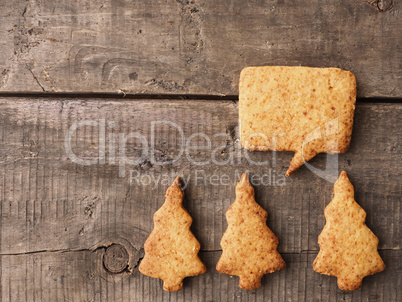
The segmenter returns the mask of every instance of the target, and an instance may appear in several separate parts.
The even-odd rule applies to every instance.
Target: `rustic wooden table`
[[[402,193],[401,144],[402,133],[401,2],[396,0],[262,1],[206,1],[200,0],[114,1],[108,0],[44,1],[0,1],[0,216],[0,301],[388,301],[402,301],[401,200]],[[353,292],[343,292],[337,288],[336,278],[314,273],[312,263],[319,250],[317,239],[325,223],[324,209],[331,199],[333,184],[304,167],[286,180],[283,176],[292,156],[291,152],[247,152],[240,148],[238,140],[238,79],[241,68],[254,65],[300,65],[316,67],[338,67],[354,72],[358,82],[358,96],[351,147],[347,153],[331,158],[328,173],[347,172],[355,188],[357,202],[367,211],[367,225],[379,238],[379,252],[387,266],[386,271],[363,279],[363,289]],[[234,185],[237,177],[246,170],[260,180],[255,183],[256,199],[269,214],[267,224],[279,238],[279,250],[287,264],[287,269],[263,277],[261,289],[246,292],[238,287],[238,278],[216,273],[215,265],[221,254],[220,239],[227,226],[224,214],[234,199]],[[153,227],[152,215],[163,203],[165,190],[177,174],[186,180],[184,205],[193,217],[192,231],[201,243],[200,257],[207,265],[208,273],[184,280],[184,289],[176,293],[163,292],[161,280],[148,278],[139,273],[138,265],[144,255],[143,244]],[[310,162],[315,167],[325,169],[327,156],[322,153]],[[250,164],[250,159],[256,162],[266,161],[264,165]]]

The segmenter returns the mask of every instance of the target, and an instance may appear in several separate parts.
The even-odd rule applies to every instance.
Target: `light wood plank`
[[[401,1],[337,1],[302,0],[296,3],[291,1],[185,1],[181,0],[155,1],[91,1],[87,0],[69,1],[43,1],[1,1],[0,5],[2,21],[0,25],[0,91],[15,92],[27,91],[42,92],[106,92],[117,93],[237,95],[239,73],[243,67],[258,65],[279,65],[323,67],[339,67],[356,73],[358,84],[358,96],[363,97],[402,97],[400,52],[401,36],[398,29],[402,27],[400,15]]]

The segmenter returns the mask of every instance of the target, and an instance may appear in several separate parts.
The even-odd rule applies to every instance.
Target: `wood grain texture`
[[[240,70],[246,66],[277,65],[324,67],[339,67],[351,71],[357,76],[359,97],[401,97],[401,34],[400,1],[342,0],[318,1],[244,1],[240,0],[224,1],[182,0],[134,1],[115,0],[93,1],[88,0],[66,1],[4,1],[0,2],[0,91],[69,92],[107,92],[116,93],[237,95]]]
[[[246,291],[238,288],[238,278],[220,274],[215,269],[215,265],[219,258],[221,252],[201,252],[200,256],[208,269],[207,273],[194,277],[184,279],[184,289],[178,292],[170,293],[162,290],[162,281],[143,276],[137,269],[133,274],[114,275],[105,273],[101,261],[103,251],[92,252],[87,251],[60,253],[42,253],[13,256],[2,256],[2,276],[4,280],[2,286],[2,301],[6,302],[13,301],[193,301],[205,302],[226,301],[334,301],[400,301],[401,295],[400,291],[401,283],[399,276],[401,268],[400,259],[402,255],[401,250],[383,250],[380,255],[389,266],[383,273],[367,277],[363,281],[363,289],[353,292],[341,292],[336,285],[336,278],[317,274],[311,269],[316,253],[310,252],[283,254],[283,258],[288,264],[286,270],[263,276],[261,289],[253,291]]]
[[[368,300],[396,301],[401,298],[401,280],[398,276],[401,269],[401,144],[401,104],[361,103],[357,105],[351,147],[329,171],[336,174],[338,169],[346,170],[355,188],[355,199],[367,212],[367,225],[380,239],[379,250],[388,268],[384,272],[364,279],[362,291],[347,294],[337,290],[335,278],[319,275],[312,270],[312,263],[318,251],[318,236],[325,223],[324,208],[331,201],[333,184],[319,177],[304,167],[285,181],[283,176],[292,156],[291,152],[246,152],[240,148],[237,133],[238,103],[230,101],[141,100],[127,101],[108,99],[47,99],[1,98],[0,103],[0,189],[1,211],[0,219],[1,301],[161,301],[241,301],[305,301],[323,299]],[[286,270],[263,277],[263,287],[255,292],[242,291],[237,287],[238,279],[216,273],[214,267],[221,253],[220,239],[227,226],[224,214],[234,199],[236,175],[249,171],[250,179],[265,175],[264,185],[255,183],[256,200],[268,213],[267,224],[279,238],[279,250],[287,264]],[[163,204],[165,191],[178,174],[187,181],[184,205],[193,218],[192,231],[201,244],[201,258],[208,268],[207,274],[186,280],[183,291],[170,295],[162,291],[160,281],[139,275],[137,266],[143,255],[143,243],[153,228],[152,215]],[[130,255],[129,266],[120,274],[107,273],[102,263],[106,248],[113,243],[123,245]],[[141,134],[148,142],[149,152],[141,158],[142,147],[138,138],[128,139],[124,149],[130,160],[141,159],[137,164],[127,163],[123,178],[118,163],[123,154],[118,144],[111,148],[112,135],[126,137],[130,133]],[[73,162],[66,154],[65,139],[69,127],[82,120],[97,122],[95,126],[81,126],[72,135],[72,150],[79,158],[97,160],[93,165],[84,166]],[[152,144],[151,124],[156,121],[174,122],[183,129],[184,138],[192,146],[208,146],[203,150],[189,149],[174,163],[182,142],[180,134],[172,125],[155,125]],[[322,153],[310,162],[322,170],[325,166],[326,156]],[[159,175],[165,175],[167,181],[160,180],[156,185],[148,182]],[[211,139],[211,147],[207,145],[205,136],[190,136],[201,132]],[[216,175],[221,178],[222,184],[205,175]],[[263,165],[252,164],[250,160],[269,161]],[[104,124],[106,141],[99,139]],[[202,166],[193,161],[209,161]],[[211,161],[211,152],[215,155],[216,164]],[[105,143],[105,153],[98,151]]]

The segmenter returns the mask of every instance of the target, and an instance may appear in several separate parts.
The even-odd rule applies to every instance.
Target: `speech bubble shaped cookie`
[[[168,189],[165,196],[165,202],[159,210],[154,215],[154,228],[144,245],[145,255],[139,266],[139,271],[144,275],[155,278],[159,278],[163,280],[163,289],[167,291],[179,291],[183,286],[183,278],[198,275],[205,272],[206,268],[199,258],[198,253],[200,249],[200,244],[191,231],[192,218],[182,205],[184,194],[180,184],[181,180],[178,176],[173,184]]]
[[[316,154],[324,152],[332,154],[346,152],[349,147],[351,138],[356,98],[356,78],[351,72],[335,68],[286,67],[282,66],[263,66],[261,67],[248,67],[243,69],[240,76],[239,91],[239,110],[240,140],[243,147],[248,150],[255,151],[293,151],[295,154],[287,171],[286,176],[290,175],[306,162],[313,158]]]

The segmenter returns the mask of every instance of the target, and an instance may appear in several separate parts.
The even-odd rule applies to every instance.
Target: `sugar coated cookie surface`
[[[249,181],[246,174],[243,174],[236,187],[236,199],[227,211],[226,215],[228,227],[221,240],[221,244],[223,252],[216,266],[217,271],[221,273],[238,276],[240,277],[239,286],[243,289],[258,289],[261,285],[261,279],[263,275],[277,271],[285,268],[285,262],[277,251],[278,239],[266,224],[268,214],[261,206],[257,204],[254,198],[254,190]]]
[[[288,176],[317,154],[322,152],[333,153],[343,153],[348,149],[351,138],[356,97],[356,78],[351,72],[335,68],[286,67],[280,66],[264,66],[262,67],[248,67],[242,70],[240,77],[239,90],[239,116],[241,144],[245,149],[259,151],[275,150],[280,151],[292,151],[296,153],[286,174]]]
[[[154,215],[154,228],[144,245],[145,255],[140,264],[139,269],[142,274],[155,278],[161,278],[164,282],[163,289],[167,291],[179,291],[183,286],[183,280],[185,277],[198,275],[205,272],[206,268],[199,258],[198,253],[200,249],[200,244],[190,230],[192,219],[188,212],[182,206],[184,195],[180,185],[180,178],[176,178],[174,182],[167,190],[164,204]]]
[[[325,209],[326,224],[318,240],[320,251],[315,260],[313,266],[314,270],[319,273],[338,277],[338,285],[340,289],[348,291],[359,289],[362,285],[362,279],[366,276],[379,272],[385,269],[385,265],[377,250],[379,240],[365,224],[366,214],[364,210],[360,207],[354,199],[354,189],[347,176],[346,172],[342,172],[334,187],[335,196]]]

